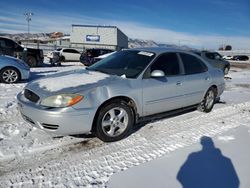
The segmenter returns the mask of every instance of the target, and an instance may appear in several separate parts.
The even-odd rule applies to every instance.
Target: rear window
[[[201,52],[194,52],[196,55],[201,56]]]
[[[194,56],[189,54],[181,53],[180,55],[184,66],[185,72],[185,74],[195,74],[205,72],[207,71],[207,66],[199,59]]]

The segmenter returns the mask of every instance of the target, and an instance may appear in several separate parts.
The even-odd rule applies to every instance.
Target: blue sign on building
[[[86,41],[95,42],[100,42],[100,35],[86,35]]]

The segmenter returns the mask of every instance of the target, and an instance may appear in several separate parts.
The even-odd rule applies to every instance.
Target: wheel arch
[[[59,61],[65,62],[66,60],[65,55],[61,54],[59,58]]]
[[[29,54],[28,53],[27,58],[25,62],[31,67],[37,67],[38,65],[38,59],[36,54]],[[29,60],[30,62],[30,58],[31,59],[35,60],[35,64],[34,65],[30,64]]]
[[[203,100],[207,92],[210,88],[214,88],[216,92],[216,98],[218,94],[218,88],[216,84],[211,84],[213,85],[209,85],[211,86],[209,87],[205,90],[204,91],[201,101]]]
[[[101,109],[105,106],[113,101],[116,101],[117,100],[126,102],[127,105],[130,106],[133,112],[135,120],[134,118],[135,123],[136,122],[138,118],[137,107],[136,103],[135,102],[132,98],[125,96],[117,96],[113,97],[103,102],[98,108],[95,114],[94,119],[92,123],[91,133],[92,132],[94,132],[96,127],[96,123],[97,117]]]
[[[214,83],[207,91],[211,88],[214,88],[216,93],[216,98],[218,94],[218,88]]]
[[[19,69],[17,67],[13,66],[5,66],[1,68],[0,67],[0,72],[5,69],[10,68],[15,69],[18,73],[21,79],[21,73]]]

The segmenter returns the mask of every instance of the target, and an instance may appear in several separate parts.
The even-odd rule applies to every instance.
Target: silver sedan
[[[30,75],[30,69],[28,65],[22,60],[12,57],[8,56],[0,55],[0,82],[5,83],[16,83],[16,82],[21,80],[28,79]]]
[[[163,48],[143,48],[141,49],[133,49],[121,51],[113,54],[86,69],[76,70],[57,74],[31,82],[24,89],[17,97],[20,111],[24,119],[32,125],[48,132],[54,133],[58,135],[70,135],[88,133],[93,133],[100,139],[107,142],[120,140],[129,134],[134,124],[141,118],[168,111],[191,106],[196,106],[201,111],[209,113],[212,109],[216,98],[220,96],[225,89],[224,76],[222,71],[213,67],[207,62],[193,53],[177,49]]]

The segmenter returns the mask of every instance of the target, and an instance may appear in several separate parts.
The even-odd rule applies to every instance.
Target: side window
[[[222,58],[222,56],[218,53],[214,53],[214,56],[216,60],[221,60]]]
[[[0,47],[5,48],[6,48],[6,44],[4,40],[0,40]]]
[[[160,57],[155,61],[151,67],[151,72],[155,70],[162,70],[165,74],[167,76],[171,76],[180,74],[179,60],[178,59],[177,55],[174,53],[168,53],[160,55]]]
[[[201,53],[199,52],[194,52],[196,55],[201,56]]]
[[[215,58],[215,57],[214,53],[205,53],[205,56],[210,59],[214,60]]]
[[[205,72],[207,71],[207,66],[199,59],[192,55],[188,54],[181,53],[180,55],[184,66],[185,72],[187,74],[193,74]]]
[[[63,52],[70,53],[79,53],[79,52],[73,49],[64,49]]]
[[[76,50],[72,49],[71,50],[70,49],[71,53],[79,54],[80,53]]]
[[[63,49],[63,52],[67,53],[71,53],[70,50],[71,49]]]
[[[15,44],[16,44],[14,41],[10,40],[6,40],[6,46],[9,48],[15,48]]]

